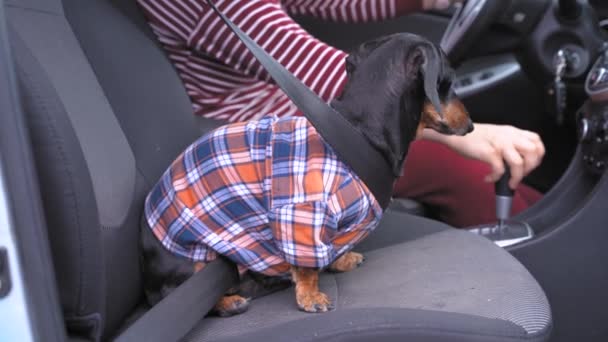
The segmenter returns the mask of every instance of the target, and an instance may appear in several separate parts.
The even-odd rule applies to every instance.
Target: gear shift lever
[[[531,239],[534,235],[532,230],[527,223],[518,221],[508,220],[510,214],[514,192],[509,186],[508,183],[511,176],[510,170],[508,165],[505,161],[505,172],[495,184],[496,202],[496,209],[497,223],[491,224],[487,224],[470,228],[469,231],[483,236],[497,244],[498,246],[505,247]]]
[[[510,187],[508,183],[511,176],[510,169],[507,163],[505,161],[504,165],[505,171],[498,181],[495,183],[496,205],[496,214],[498,221],[498,225],[500,229],[504,228],[505,222],[508,218],[510,214],[511,210],[514,191]]]

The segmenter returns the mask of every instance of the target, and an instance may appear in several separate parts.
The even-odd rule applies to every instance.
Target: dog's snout
[[[454,135],[464,136],[465,135],[472,132],[474,130],[474,126],[473,122],[469,119],[467,119],[467,121],[465,125],[453,126],[447,124],[443,122],[439,124],[439,129],[437,129],[437,131],[443,134]]]
[[[468,120],[468,125],[467,130],[465,134],[471,133],[474,129],[474,125],[471,119]]]
[[[446,121],[448,121],[451,128],[453,134],[460,135],[466,135],[474,130],[474,125],[469,115],[461,101],[457,99],[454,99],[445,106],[446,110]]]
[[[466,125],[463,125],[452,130],[452,132],[453,134],[463,136],[467,134],[472,132],[474,129],[474,125],[471,119],[469,117],[466,122]]]

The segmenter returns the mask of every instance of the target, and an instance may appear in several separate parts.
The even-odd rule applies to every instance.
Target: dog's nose
[[[466,134],[471,133],[474,129],[474,125],[472,121],[472,120],[469,119],[469,121],[467,129]]]

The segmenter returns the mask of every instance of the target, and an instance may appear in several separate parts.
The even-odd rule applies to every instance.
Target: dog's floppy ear
[[[434,107],[438,114],[443,117],[442,105],[440,101],[438,92],[439,82],[439,76],[441,72],[442,65],[442,61],[440,53],[434,45],[430,44],[423,44],[416,48],[418,54],[415,59],[418,59],[419,67],[419,71],[423,77],[424,89],[426,97]]]

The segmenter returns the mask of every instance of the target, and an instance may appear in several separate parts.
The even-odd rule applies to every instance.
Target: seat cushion
[[[550,308],[543,291],[527,270],[508,253],[482,238],[463,231],[448,228],[407,241],[366,252],[366,262],[354,271],[339,274],[323,273],[320,283],[321,289],[335,301],[336,310],[323,314],[309,314],[298,311],[292,288],[254,301],[248,313],[228,318],[206,318],[186,337],[185,341],[207,341],[223,339],[305,340],[364,339],[376,336],[385,340],[393,338],[415,337],[417,341],[490,341],[545,340],[549,334],[551,318]],[[429,220],[407,216],[408,225],[428,225]]]

